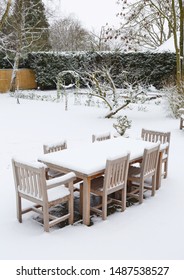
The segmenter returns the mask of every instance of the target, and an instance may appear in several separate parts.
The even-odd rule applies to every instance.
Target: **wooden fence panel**
[[[34,71],[30,69],[19,69],[17,73],[16,83],[16,87],[22,90],[27,89],[35,89],[37,88],[36,77]],[[12,69],[0,69],[0,93],[4,93],[9,91],[11,79]]]

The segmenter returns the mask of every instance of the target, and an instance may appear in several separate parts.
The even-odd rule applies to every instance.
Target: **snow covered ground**
[[[20,99],[20,104],[17,104],[15,99],[6,94],[0,94],[0,129],[1,133],[0,140],[0,203],[1,210],[0,229],[0,237],[1,243],[0,260],[38,259],[57,260],[101,259],[105,260],[110,259],[138,260],[139,259],[158,260],[162,259],[169,260],[173,259],[180,260],[184,259],[184,224],[183,220],[184,206],[183,200],[184,192],[183,179],[184,157],[183,147],[184,131],[179,130],[179,121],[169,116],[164,99],[158,106],[154,100],[144,106],[136,105],[131,105],[131,110],[127,109],[120,114],[127,115],[132,122],[132,127],[127,131],[130,137],[140,138],[141,129],[145,128],[163,131],[171,131],[171,138],[168,179],[162,179],[162,185],[154,197],[147,198],[142,205],[135,205],[126,209],[124,213],[115,213],[109,216],[107,220],[103,221],[99,218],[94,218],[94,225],[90,227],[78,224],[60,229],[56,228],[51,229],[50,233],[45,233],[42,226],[32,219],[32,213],[24,215],[22,225],[16,219],[15,193],[11,163],[11,157],[16,156],[30,159],[37,159],[42,153],[43,142],[55,142],[62,139],[67,139],[68,148],[91,142],[91,134],[110,131],[116,133],[113,127],[114,119],[103,119],[107,109],[80,105],[73,105],[73,99],[70,97],[68,111],[64,111],[64,103]]]

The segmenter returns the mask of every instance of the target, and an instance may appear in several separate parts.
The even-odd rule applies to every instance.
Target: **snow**
[[[130,155],[130,159],[133,160],[141,157],[145,148],[151,148],[156,146],[158,144],[149,142],[127,138],[118,137],[113,139],[110,141],[107,140],[93,143],[86,143],[73,148],[63,150],[57,153],[52,153],[40,156],[37,158],[47,164],[48,163],[54,164],[58,166],[62,166],[70,170],[73,170],[84,174],[91,175],[105,169],[106,159],[110,157],[119,157],[123,156],[129,152],[127,151],[131,151]]]
[[[176,52],[174,44],[174,37],[172,36],[160,46],[154,51],[159,52],[170,52],[174,53]],[[179,38],[179,33],[178,36]]]
[[[11,162],[12,156],[32,161],[37,159],[42,154],[43,143],[48,142],[56,143],[63,139],[67,140],[68,149],[73,149],[90,143],[92,134],[98,134],[108,131],[115,133],[113,126],[114,119],[103,119],[107,109],[80,105],[73,105],[73,99],[69,97],[68,111],[64,110],[65,105],[61,102],[40,101],[20,99],[20,104],[17,104],[15,99],[6,94],[0,94],[0,178],[1,183],[0,194],[1,216],[0,222],[1,260],[36,260],[79,260],[83,259],[94,260],[100,259],[105,260],[137,260],[162,260],[182,260],[184,256],[184,226],[183,219],[184,207],[183,198],[184,194],[183,179],[183,149],[184,131],[179,129],[179,120],[170,117],[167,111],[166,101],[162,100],[159,106],[153,99],[141,109],[140,105],[133,104],[124,112],[132,122],[132,127],[127,132],[131,138],[139,139],[142,127],[162,131],[171,131],[171,139],[169,159],[169,169],[168,178],[162,180],[161,188],[156,193],[155,197],[149,197],[141,204],[128,207],[124,213],[118,212],[111,214],[105,222],[100,218],[93,218],[94,225],[88,227],[81,224],[70,225],[60,229],[52,228],[49,234],[43,231],[43,227],[31,218],[34,214],[28,213],[23,216],[23,224],[18,223],[16,216],[16,202]]]
[[[48,167],[44,164],[35,160],[36,161],[26,161],[22,160],[22,157],[21,159],[16,157],[11,158],[13,159],[11,160],[16,161],[19,163],[24,165],[28,165],[33,168],[45,168]]]
[[[74,172],[70,172],[66,174],[61,177],[57,177],[52,179],[47,180],[47,186],[48,188],[53,186],[54,185],[64,184],[66,180],[67,181],[70,180],[74,180],[76,177]]]
[[[47,192],[48,196],[48,201],[52,201],[58,199],[59,197],[62,198],[70,194],[70,193],[67,187],[63,186],[59,186],[48,190]]]

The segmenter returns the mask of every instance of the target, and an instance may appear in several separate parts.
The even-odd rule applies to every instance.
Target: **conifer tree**
[[[22,45],[27,52],[35,51],[39,51],[43,50],[44,51],[49,49],[49,25],[46,17],[44,4],[43,4],[42,0],[15,0],[13,11],[12,15],[9,20],[9,28],[12,35],[13,33],[16,38],[19,33],[21,33]]]
[[[3,51],[6,52],[6,56],[14,59],[14,63],[12,66],[13,70],[11,82],[11,90],[15,91],[16,72],[19,67],[19,63],[20,57],[26,56],[28,52],[37,51],[45,51],[49,49],[49,25],[46,17],[44,5],[42,0],[15,0],[12,10],[11,14],[7,20],[5,26],[3,27],[2,34],[0,42],[0,46]]]
[[[13,0],[8,0],[5,2],[5,6],[4,9],[3,9],[1,1],[0,2],[0,6],[1,4],[0,9],[0,16],[1,14],[0,19],[0,32],[3,26],[5,21],[6,21],[6,17],[7,18],[11,7],[12,1]]]

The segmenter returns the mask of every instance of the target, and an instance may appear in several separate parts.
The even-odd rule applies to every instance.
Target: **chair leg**
[[[43,208],[43,219],[44,227],[44,231],[49,232],[49,210],[48,205],[44,205]]]
[[[156,175],[153,175],[152,180],[152,188],[151,195],[154,196],[156,191]]]
[[[69,220],[69,224],[73,224],[74,218],[74,204],[73,195],[71,195],[69,201],[68,202],[69,214],[70,212]]]
[[[17,193],[17,218],[20,223],[22,223],[22,205],[21,198]]]
[[[143,203],[143,196],[144,186],[144,182],[140,182],[139,189],[139,204]]]
[[[131,192],[132,190],[132,181],[128,180],[127,183],[127,192]]]
[[[125,211],[126,207],[126,191],[124,187],[121,192],[121,196],[122,206],[122,211]]]
[[[102,219],[105,220],[106,220],[107,216],[107,196],[103,196],[102,199]]]
[[[164,179],[167,178],[168,165],[168,161],[165,161],[164,164]]]
[[[180,130],[181,130],[183,126],[183,122],[181,117],[180,119]]]

